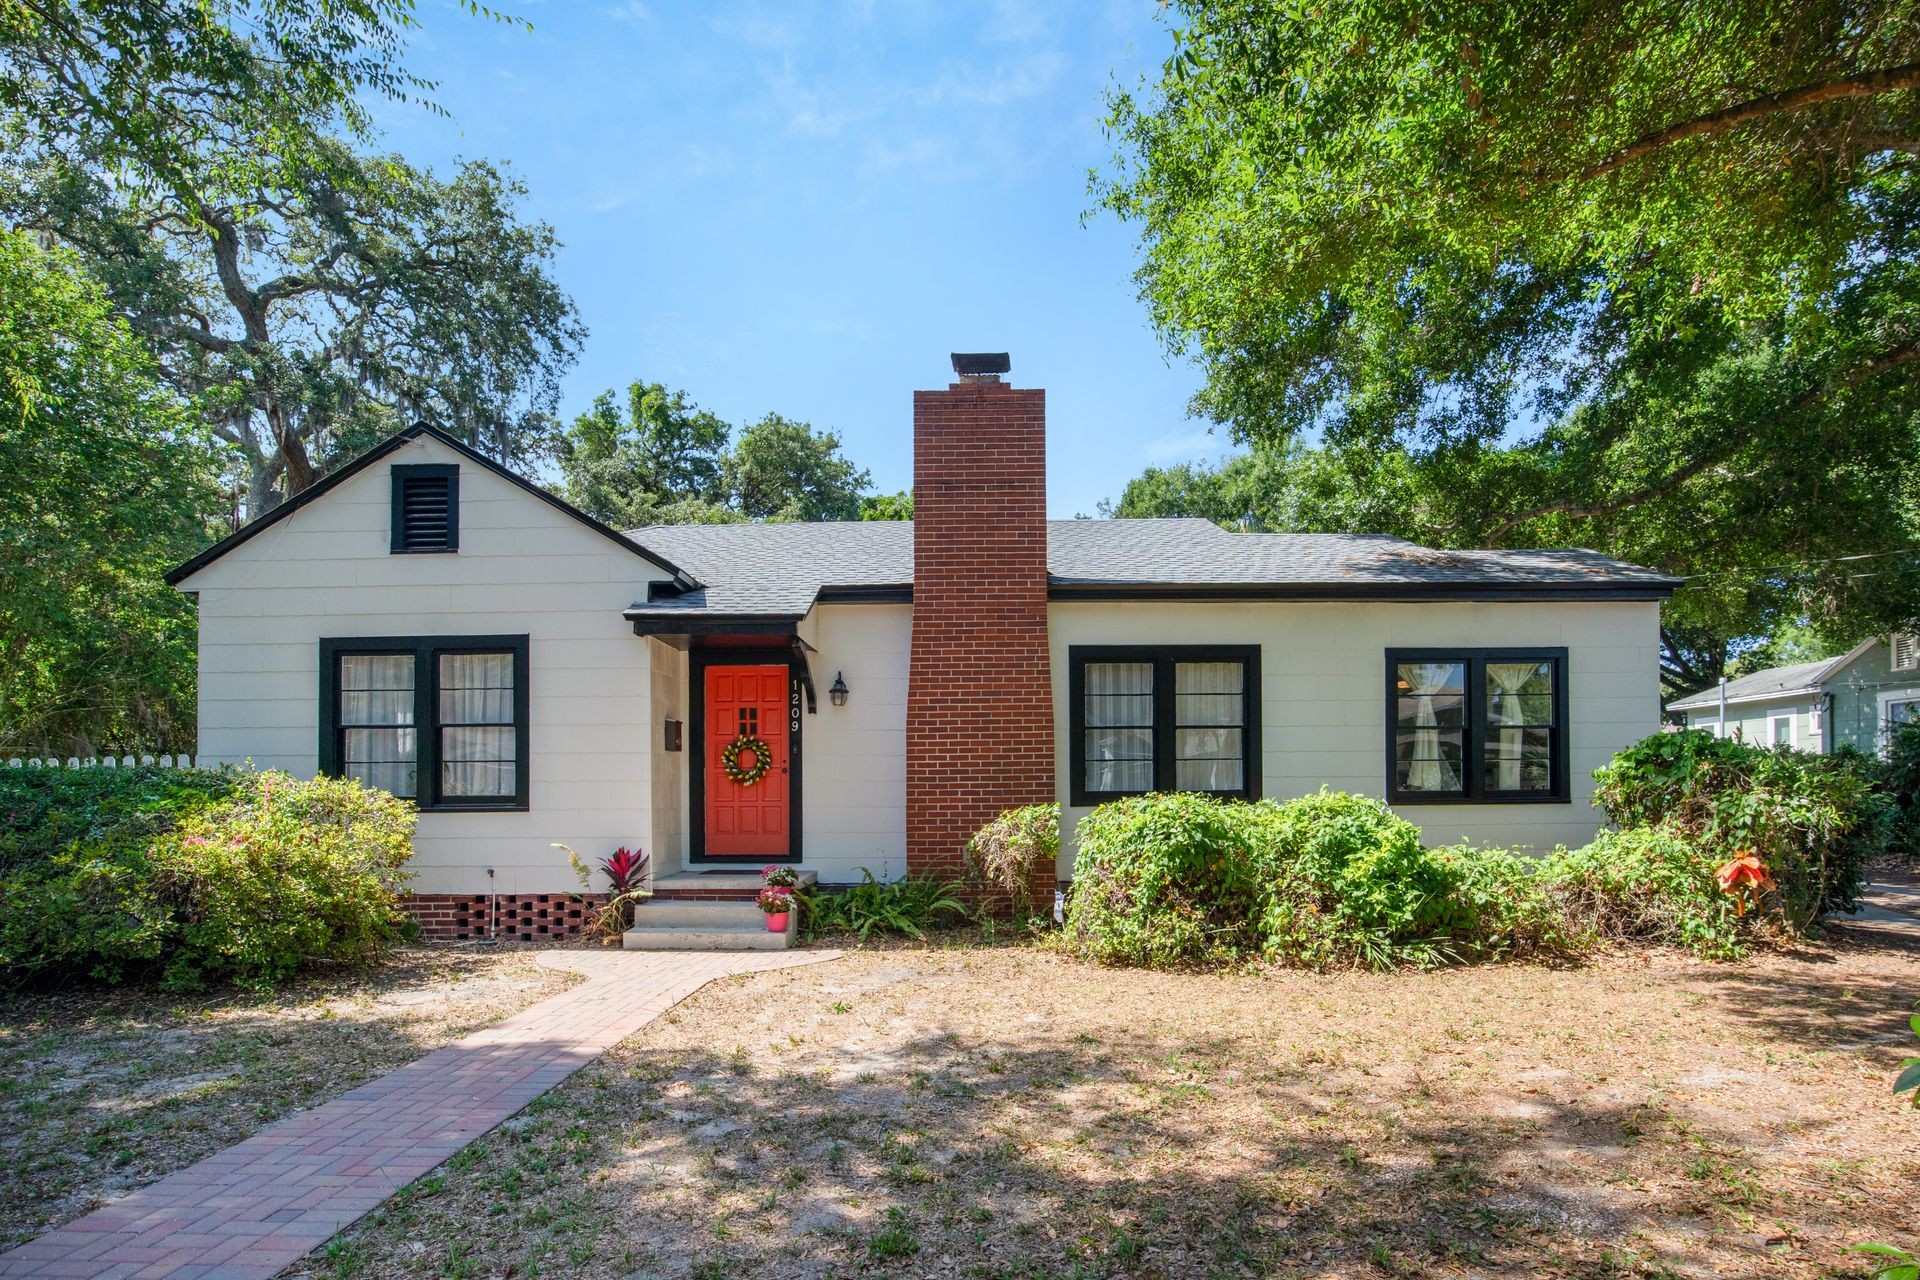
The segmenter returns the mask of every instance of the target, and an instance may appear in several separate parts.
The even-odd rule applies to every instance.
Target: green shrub
[[[365,960],[398,934],[402,923],[395,896],[404,883],[415,814],[410,804],[339,778],[298,781],[285,773],[231,774],[226,795],[142,842],[129,837],[130,821],[100,842],[78,839],[57,853],[0,879],[0,968],[19,978],[85,975],[112,981],[155,972],[171,987],[194,987],[215,979],[267,984],[310,962]]]
[[[1162,967],[1188,963],[1219,963],[1263,953],[1273,900],[1271,868],[1256,859],[1248,842],[1247,805],[1230,805],[1203,795],[1160,793],[1123,799],[1095,808],[1077,824],[1074,884],[1066,922],[1066,942],[1077,953],[1106,962]]]
[[[1663,827],[1715,867],[1748,851],[1765,863],[1777,886],[1772,908],[1789,931],[1803,931],[1823,910],[1852,909],[1863,886],[1867,863],[1890,848],[1897,820],[1897,804],[1878,785],[1879,765],[1854,751],[1825,755],[1749,745],[1700,731],[1655,734],[1622,752],[1596,773],[1596,799],[1619,829]]]
[[[1452,913],[1447,948],[1461,960],[1492,960],[1523,957],[1565,957],[1586,949],[1587,940],[1572,928],[1546,878],[1539,873],[1551,859],[1505,849],[1461,845],[1433,850],[1432,856],[1443,865],[1449,884]]]
[[[242,775],[234,769],[176,769],[148,766],[95,768],[0,768],[0,875],[45,862],[79,844],[97,852],[138,847],[229,794]]]
[[[1717,882],[1714,874],[1722,859],[1705,853],[1696,842],[1674,826],[1656,825],[1604,831],[1591,843],[1576,850],[1559,849],[1540,862],[1534,876],[1552,898],[1571,947],[1585,949],[1608,942],[1637,942],[1679,946],[1708,959],[1732,959],[1743,952],[1742,923],[1733,899]]]
[[[853,932],[864,941],[876,932],[923,938],[929,928],[966,918],[967,911],[960,884],[922,875],[910,875],[898,881],[878,882],[869,870],[861,867],[862,882],[834,892],[809,891],[800,895],[802,920],[811,933],[838,931]]]
[[[1428,962],[1440,958],[1443,945],[1461,923],[1448,866],[1422,845],[1419,828],[1397,816],[1380,800],[1324,790],[1316,794],[1282,802],[1266,801],[1230,808],[1235,820],[1244,823],[1254,869],[1267,879],[1272,895],[1264,930],[1266,951],[1273,956],[1318,966],[1357,960],[1379,968],[1406,961]]]
[[[1059,805],[1044,803],[1005,811],[970,837],[966,851],[967,883],[988,910],[1004,903],[1015,919],[1031,918],[1042,905],[1034,901],[1033,882],[1044,870],[1046,881],[1052,881],[1060,845]]]

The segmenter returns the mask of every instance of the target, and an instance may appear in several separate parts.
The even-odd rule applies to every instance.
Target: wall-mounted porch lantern
[[[837,707],[846,705],[850,691],[844,680],[843,673],[837,672],[835,680],[828,691],[831,704]]]

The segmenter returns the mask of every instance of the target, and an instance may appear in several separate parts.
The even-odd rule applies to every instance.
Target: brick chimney
[[[966,841],[981,825],[1008,808],[1055,801],[1054,729],[1048,644],[1044,389],[1014,389],[999,377],[1011,367],[1005,354],[954,355],[957,381],[942,391],[914,392],[914,586],[906,744],[907,862],[910,872],[952,876],[960,868]],[[1037,908],[1050,904],[1055,873],[1048,867],[1035,880]]]

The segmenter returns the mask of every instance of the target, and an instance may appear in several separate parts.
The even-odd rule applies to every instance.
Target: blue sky
[[[1069,5],[872,3],[677,5],[664,0],[545,3],[504,0],[534,32],[428,4],[408,65],[441,85],[435,97],[452,119],[384,103],[377,110],[386,146],[439,169],[459,155],[506,161],[531,189],[526,213],[552,223],[564,244],[557,271],[592,333],[566,388],[565,413],[582,410],[597,392],[641,377],[678,387],[736,424],[775,411],[841,432],[847,452],[889,493],[911,484],[910,391],[949,382],[949,351],[1010,350],[1015,384],[1049,389],[1050,510],[1056,517],[1091,511],[1146,465],[1224,454],[1228,443],[1184,411],[1200,377],[1189,362],[1166,358],[1134,294],[1135,236],[1104,215],[1084,224],[1087,172],[1110,152],[1099,126],[1104,88],[1156,70],[1170,42],[1154,0]]]

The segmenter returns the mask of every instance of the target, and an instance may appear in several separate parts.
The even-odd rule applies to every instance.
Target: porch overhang
[[[805,695],[807,714],[817,714],[817,697],[809,656],[815,647],[806,634],[811,631],[809,615],[766,614],[719,617],[651,612],[636,608],[624,613],[636,636],[650,636],[682,650],[698,647],[725,648],[730,640],[765,647],[790,647],[795,674]]]

